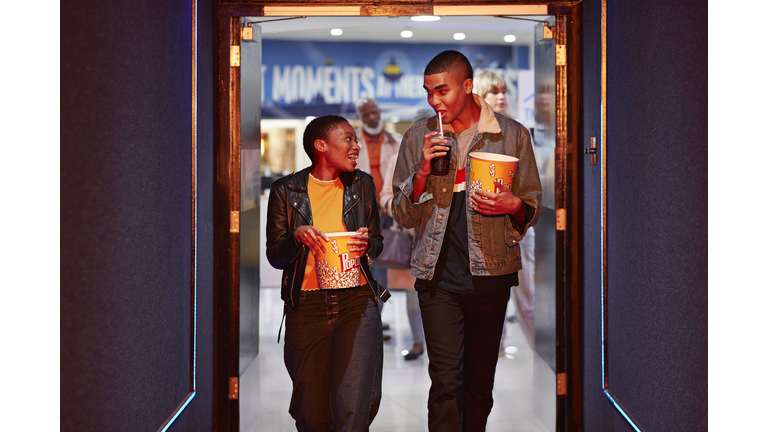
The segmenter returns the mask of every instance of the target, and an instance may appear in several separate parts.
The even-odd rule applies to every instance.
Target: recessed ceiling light
[[[503,39],[506,42],[513,42],[516,40],[516,36],[514,35],[505,35]]]
[[[335,28],[330,30],[330,34],[334,36],[339,36],[343,34],[343,30],[338,28]]]
[[[413,36],[413,32],[409,30],[403,30],[405,31],[401,31],[400,36],[403,38],[410,38]]]
[[[464,40],[466,37],[467,36],[463,33],[455,33],[453,36],[454,40]]]
[[[410,20],[417,21],[437,21],[441,19],[439,16],[414,16],[410,18],[412,19]]]

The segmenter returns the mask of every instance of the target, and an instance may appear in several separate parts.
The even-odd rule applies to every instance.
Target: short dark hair
[[[452,50],[448,50],[440,53],[431,60],[425,68],[424,75],[432,75],[447,72],[457,72],[462,77],[462,81],[473,78],[473,69],[468,59],[460,52]]]
[[[349,123],[346,118],[336,115],[326,115],[315,118],[309,123],[305,129],[303,137],[303,144],[305,151],[314,165],[315,160],[314,153],[314,141],[317,139],[327,140],[330,132],[335,129],[335,127],[341,123]]]

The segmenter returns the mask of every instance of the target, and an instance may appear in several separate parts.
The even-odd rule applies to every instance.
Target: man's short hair
[[[380,109],[377,102],[374,98],[367,97],[363,97],[363,98],[358,99],[355,104],[355,110],[358,115],[360,114],[360,111],[364,105],[368,104],[372,104],[374,106],[380,111]]]
[[[336,115],[327,115],[314,118],[305,129],[303,137],[303,143],[304,149],[314,165],[315,160],[314,147],[314,141],[318,139],[324,140],[328,140],[329,134],[332,131],[341,123],[348,123],[346,118]]]
[[[437,74],[445,72],[453,72],[458,73],[462,81],[473,78],[473,70],[470,62],[462,53],[452,50],[444,51],[434,57],[428,64],[425,69],[424,76]]]

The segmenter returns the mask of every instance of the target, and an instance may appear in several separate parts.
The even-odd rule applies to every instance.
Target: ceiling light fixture
[[[339,28],[335,28],[330,30],[330,34],[334,36],[340,36],[343,34],[343,30]]]
[[[413,32],[409,30],[403,30],[405,31],[401,31],[400,36],[403,38],[410,38],[413,36]]]
[[[466,37],[467,36],[463,33],[456,33],[453,35],[453,39],[456,40],[464,40]]]
[[[516,36],[514,35],[505,35],[503,39],[505,42],[509,42],[510,43],[515,41],[516,40]]]
[[[410,18],[412,19],[410,20],[417,21],[437,21],[441,19],[439,16],[414,16]]]

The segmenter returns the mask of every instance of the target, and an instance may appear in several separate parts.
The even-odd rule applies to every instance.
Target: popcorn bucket
[[[516,169],[519,159],[515,157],[500,154],[481,152],[473,152],[469,154],[470,158],[469,192],[472,193],[478,190],[482,190],[487,192],[498,193],[498,189],[503,186],[510,190],[513,182]]]
[[[329,243],[321,239],[324,244],[326,251],[322,256],[316,256],[316,269],[319,285],[321,289],[335,289],[355,287],[360,285],[360,258],[350,258],[351,254],[347,245],[348,241],[352,240],[352,236],[356,232],[340,232],[336,233],[326,233]]]

